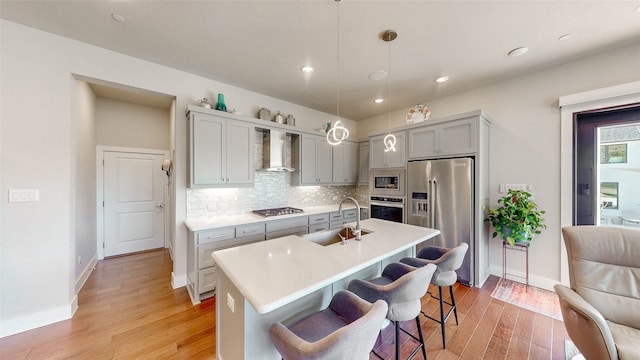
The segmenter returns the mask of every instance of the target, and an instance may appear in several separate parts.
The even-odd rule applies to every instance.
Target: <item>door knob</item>
[[[164,208],[164,204],[163,203],[159,203],[161,204],[156,205],[156,208],[162,209]]]

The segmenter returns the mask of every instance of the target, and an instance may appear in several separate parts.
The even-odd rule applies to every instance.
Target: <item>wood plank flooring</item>
[[[0,339],[0,359],[215,359],[215,298],[208,299],[196,306],[192,305],[185,288],[173,290],[170,285],[172,263],[167,249],[100,261],[78,296],[79,309],[72,319]],[[568,338],[563,322],[508,304],[489,297],[499,278],[491,277],[481,290],[456,284],[454,291],[458,309],[459,326],[452,315],[446,325],[447,348],[443,350],[439,324],[421,316],[422,327],[427,347],[427,355],[429,360],[469,359],[564,359],[564,339]],[[389,326],[382,332],[375,349],[386,358],[392,358],[394,350],[393,327]],[[427,295],[423,299],[423,310],[435,318],[439,316],[439,302]],[[414,343],[401,334],[401,350],[405,357],[413,347]],[[416,332],[415,321],[403,323],[403,328]],[[437,294],[437,288],[431,288],[432,293]],[[414,359],[423,358],[420,353]]]

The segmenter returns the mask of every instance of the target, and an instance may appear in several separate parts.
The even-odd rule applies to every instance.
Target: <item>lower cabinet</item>
[[[187,288],[193,304],[197,304],[202,300],[210,297],[216,294],[218,276],[216,265],[211,255],[215,251],[261,241],[268,240],[290,235],[296,235],[300,236],[310,233],[340,228],[347,223],[355,222],[357,218],[357,208],[349,208],[340,212],[336,211],[282,219],[197,231],[188,233],[187,266],[188,271]]]
[[[329,213],[325,213],[321,214],[309,215],[309,222],[308,224],[309,228],[308,233],[312,233],[324,231],[329,230]]]
[[[308,216],[299,216],[297,217],[280,220],[276,220],[267,222],[266,227],[266,240],[274,239],[280,237],[291,235],[303,235],[308,233]]]
[[[216,265],[211,255],[215,251],[265,240],[265,224],[263,222],[234,227],[230,227],[199,231],[195,232],[189,232],[188,236],[187,263],[188,274],[187,279],[187,288],[193,304],[197,304],[202,300],[213,296],[217,287],[217,278],[218,278]]]

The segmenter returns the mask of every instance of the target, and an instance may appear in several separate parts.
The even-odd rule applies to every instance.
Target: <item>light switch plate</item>
[[[39,189],[9,189],[9,202],[39,202]]]
[[[508,190],[521,190],[526,191],[527,187],[527,185],[525,184],[506,184],[507,191]]]

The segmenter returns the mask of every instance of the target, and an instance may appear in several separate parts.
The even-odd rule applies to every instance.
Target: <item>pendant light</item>
[[[386,30],[382,35],[382,39],[389,43],[388,60],[388,70],[387,74],[388,82],[388,133],[383,140],[385,147],[384,151],[387,152],[391,151],[395,152],[396,150],[395,146],[397,141],[395,135],[391,134],[390,129],[391,103],[391,42],[397,38],[397,33],[393,30]]]
[[[339,145],[342,141],[347,139],[349,135],[349,131],[343,125],[340,119],[340,0],[334,0],[337,4],[337,76],[337,120],[335,123],[333,128],[327,129],[326,139],[329,144],[334,145]]]

